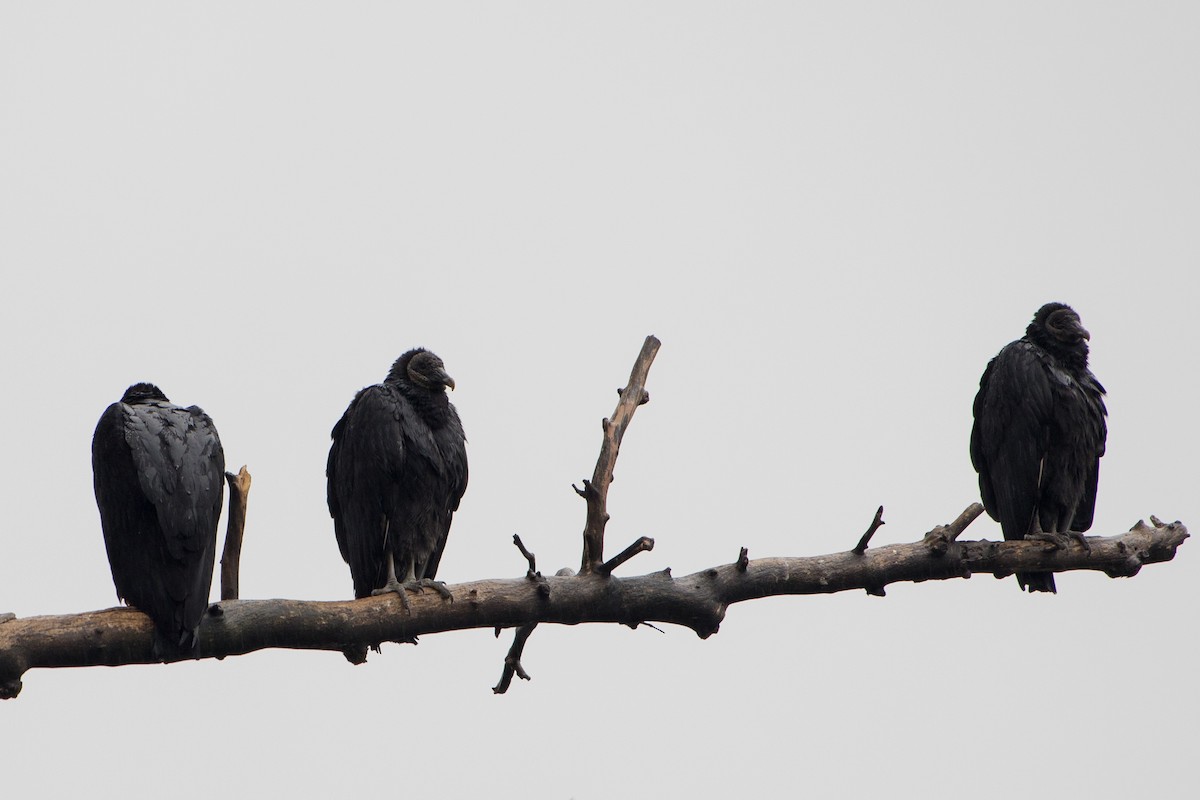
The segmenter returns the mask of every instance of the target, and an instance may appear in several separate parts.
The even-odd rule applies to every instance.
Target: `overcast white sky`
[[[978,498],[967,450],[971,402],[986,361],[1049,299],[1073,303],[1092,334],[1093,369],[1109,390],[1110,434],[1093,534],[1113,535],[1152,513],[1198,526],[1196,305],[1200,294],[1200,10],[1187,3],[69,3],[0,6],[0,236],[4,457],[0,470],[0,609],[23,616],[84,611],[115,604],[90,481],[90,438],[99,413],[133,381],[155,380],[176,403],[201,405],[216,420],[231,468],[248,463],[254,479],[242,573],[243,596],[327,599],[352,595],[324,502],[328,432],[358,388],[382,379],[395,356],[420,343],[445,358],[468,435],[472,478],[438,575],[452,582],[523,574],[511,536],[519,532],[547,571],[578,564],[584,507],[569,487],[593,469],[601,428],[646,333],[662,338],[646,405],[629,428],[610,497],[610,552],[645,534],[658,544],[623,570],[688,572],[750,556],[822,554],[851,547],[881,502],[887,510],[877,543],[913,540]],[[1196,784],[1198,544],[1129,581],[1075,572],[1058,578],[1059,596],[1022,596],[1013,578],[893,586],[884,600],[857,593],[742,603],[708,642],[681,628],[541,627],[525,651],[533,681],[492,696],[510,638],[479,631],[427,637],[352,668],[338,654],[271,651],[215,663],[28,672],[21,698],[0,705],[3,786],[20,796],[331,797],[352,793],[549,798],[812,796],[1186,797]],[[966,538],[1001,536],[986,518]]]

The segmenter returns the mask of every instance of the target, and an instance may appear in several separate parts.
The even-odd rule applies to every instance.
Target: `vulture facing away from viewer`
[[[974,423],[969,444],[972,463],[978,473],[983,503],[990,516],[1001,524],[1005,540],[1042,539],[1062,547],[1073,537],[1086,546],[1082,533],[1091,527],[1095,507],[1099,461],[1105,450],[1106,433],[1104,389],[1087,367],[1089,334],[1073,309],[1063,303],[1048,303],[1038,310],[1022,338],[1007,345],[986,366],[973,407]],[[1016,573],[1022,590],[1056,592],[1053,572]]]
[[[94,486],[110,566],[118,597],[151,617],[155,627],[154,654],[162,659],[194,654],[198,643],[197,630],[208,603],[215,555],[217,525],[223,503],[224,453],[212,420],[198,407],[183,408],[171,403],[157,386],[145,382],[128,387],[120,401],[109,406],[99,419],[92,443]]]
[[[327,464],[327,500],[341,554],[350,567],[356,598],[396,591],[405,607],[410,607],[405,589],[420,593],[423,587],[435,588],[445,599],[451,597],[443,582],[434,581],[454,513],[465,490],[468,477],[465,437],[459,417],[445,390],[456,386],[438,355],[418,347],[397,358],[384,382],[360,390],[332,431],[332,442]]]

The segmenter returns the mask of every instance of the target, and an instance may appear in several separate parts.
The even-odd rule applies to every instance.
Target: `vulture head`
[[[435,354],[423,348],[415,348],[400,356],[393,365],[388,376],[388,381],[397,382],[406,382],[430,392],[444,391],[448,386],[452,391],[455,387],[455,381],[446,373],[443,361]]]
[[[1082,325],[1079,315],[1069,306],[1063,303],[1053,302],[1042,306],[1037,312],[1026,330],[1026,334],[1029,339],[1049,352],[1061,357],[1081,357],[1086,362],[1090,334]]]
[[[121,399],[121,403],[130,404],[148,400],[153,400],[169,402],[168,398],[165,395],[157,386],[151,383],[141,382],[130,386],[125,392]]]

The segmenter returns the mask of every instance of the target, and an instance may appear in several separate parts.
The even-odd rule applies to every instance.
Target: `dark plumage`
[[[130,386],[120,401],[107,407],[96,427],[92,447],[94,485],[109,562],[118,597],[149,615],[155,626],[155,653],[161,658],[194,653],[198,626],[208,603],[215,554],[217,525],[223,503],[224,453],[212,420],[199,407],[182,408],[171,403],[157,386],[145,382]]]
[[[1064,544],[1066,534],[1078,538],[1091,527],[1095,507],[1099,460],[1105,451],[1106,430],[1104,389],[1087,367],[1089,336],[1075,311],[1063,303],[1048,303],[1038,310],[1023,337],[1004,347],[985,369],[973,407],[974,421],[970,443],[971,460],[978,473],[983,503],[989,514],[1001,524],[1005,540],[1020,540],[1030,535]],[[1030,591],[1056,592],[1053,573],[1017,573],[1019,584]]]
[[[408,601],[402,586],[417,592],[423,586],[431,586],[448,596],[443,584],[434,581],[454,513],[466,488],[468,475],[465,439],[461,422],[444,389],[455,385],[437,355],[418,347],[397,359],[383,383],[361,389],[332,431],[332,442],[327,465],[327,499],[342,557],[350,566],[356,598],[395,590],[407,607]]]

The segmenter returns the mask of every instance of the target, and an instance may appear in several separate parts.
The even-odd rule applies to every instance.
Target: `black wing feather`
[[[125,407],[125,439],[131,451],[142,494],[154,505],[169,553],[174,558],[183,560],[210,547],[223,502],[224,468],[223,451],[211,419],[197,407],[183,408],[161,404],[138,404]]]
[[[970,446],[972,463],[978,472],[981,494],[988,513],[1001,524],[1005,540],[1022,539],[1028,531],[1037,505],[1041,468],[1050,437],[1050,425],[1054,408],[1053,390],[1039,348],[1021,339],[1007,346],[990,362],[981,379],[979,391],[974,402],[974,421]]]
[[[333,439],[327,469],[327,498],[341,554],[351,568],[356,597],[366,596],[381,584],[385,571],[384,562],[389,476],[402,468],[405,458],[403,434],[397,423],[395,411],[382,386],[371,386],[359,392],[333,430]]]
[[[1103,399],[1105,389],[1090,371],[1085,371],[1078,382],[1078,397],[1081,411],[1079,420],[1081,427],[1079,442],[1082,452],[1082,458],[1090,463],[1083,482],[1083,491],[1072,524],[1072,530],[1082,532],[1090,529],[1093,521],[1098,484],[1099,460],[1105,454],[1107,433],[1106,408]]]
[[[208,602],[215,554],[217,524],[223,503],[224,455],[213,421],[197,407],[184,409],[166,402],[155,401],[144,403],[113,403],[100,418],[93,440],[93,464],[95,491],[117,596],[150,615],[155,624],[160,650],[187,652],[195,646],[198,626]]]
[[[444,518],[439,524],[439,531],[436,545],[423,570],[423,577],[434,579],[447,541],[453,514],[457,510],[468,483],[468,465],[465,447],[465,437],[461,422],[455,409],[451,406],[449,422],[446,427],[439,430],[436,440],[447,488],[447,507]]]
[[[434,578],[453,516],[467,484],[467,466],[462,425],[451,405],[447,423],[434,429],[398,386],[386,383],[361,389],[335,427],[327,467],[327,500],[340,550],[351,569],[356,597],[363,597],[383,585],[386,572],[386,551],[391,550],[398,574],[411,559],[416,578]]]

